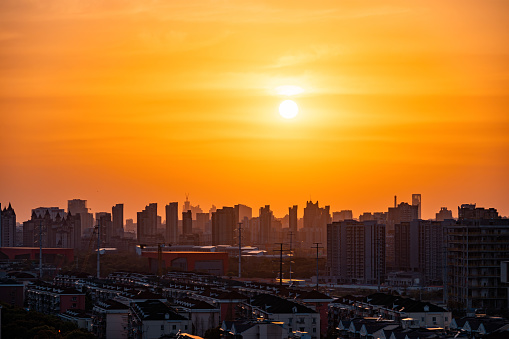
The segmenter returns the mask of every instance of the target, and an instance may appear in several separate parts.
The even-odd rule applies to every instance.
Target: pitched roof
[[[140,315],[143,320],[186,320],[188,319],[178,314],[171,308],[158,300],[148,300],[141,302],[135,302],[132,307],[134,311]]]
[[[318,313],[310,308],[300,304],[284,299],[278,297],[273,295],[265,294],[260,294],[251,300],[251,305],[256,306],[268,312],[273,314],[275,313],[279,314],[286,313]]]

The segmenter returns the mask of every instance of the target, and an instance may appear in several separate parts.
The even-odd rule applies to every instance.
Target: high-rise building
[[[137,213],[137,240],[141,243],[149,244],[153,244],[157,242],[156,238],[157,232],[157,203],[151,203],[142,211]]]
[[[87,207],[87,200],[75,199],[71,199],[73,200],[68,200],[68,213],[75,215],[79,213],[81,221],[81,231],[83,232],[84,229],[93,227],[93,217],[92,213],[89,213],[89,209]]]
[[[81,216],[69,213],[63,218],[58,214],[52,219],[49,209],[33,209],[31,219],[23,223],[23,246],[29,247],[40,246],[47,247],[70,248],[81,249]],[[36,211],[42,212],[38,215]]]
[[[247,218],[248,220],[252,218],[252,208],[248,206],[242,204],[238,204],[234,206],[237,218],[237,222],[241,222],[245,219]]]
[[[64,218],[66,214],[65,213],[64,209],[62,209],[58,207],[39,207],[31,210],[33,214],[34,212],[38,215],[45,215],[47,210],[48,211],[52,220],[56,220],[57,216],[61,217],[59,218]]]
[[[182,227],[183,231],[182,234],[185,235],[189,235],[193,233],[192,224],[192,214],[191,210],[189,210],[185,212],[182,212]]]
[[[318,202],[314,203],[311,201],[307,201],[306,207],[304,209],[304,226],[302,230],[305,236],[301,237],[304,242],[308,244],[316,243],[320,243],[326,246],[327,238],[327,226],[331,221],[330,210],[330,206],[325,206],[324,208],[320,208]]]
[[[298,226],[298,220],[297,213],[298,205],[293,205],[293,207],[289,207],[289,231],[293,233],[293,235],[296,235],[297,234]]]
[[[447,293],[449,304],[452,308],[473,309],[481,309],[487,312],[498,312],[508,308],[508,287],[501,282],[501,266],[503,262],[509,261],[509,219],[494,218],[490,219],[464,219],[457,220],[457,223],[446,227],[445,234],[447,238]]]
[[[116,205],[112,207],[112,236],[118,237],[122,237],[123,236],[124,228],[124,218],[123,214],[124,206],[123,204],[116,204]]]
[[[223,207],[222,209],[218,209],[212,213],[212,245],[235,245],[235,240],[236,220],[235,209],[232,207]]]
[[[476,204],[462,204],[461,207],[458,207],[458,220],[469,219],[495,219],[499,218],[498,212],[495,208],[491,208],[487,209],[480,207],[476,207]]]
[[[424,285],[434,285],[441,284],[443,280],[443,268],[444,252],[443,229],[444,225],[448,225],[448,222],[441,222],[415,219],[409,222],[402,222],[395,225],[394,241],[395,253],[394,270],[399,271],[416,272],[420,273],[420,283]]]
[[[437,213],[436,214],[436,221],[443,221],[449,219],[453,219],[452,211],[447,209],[447,207],[441,207],[440,211]]]
[[[421,219],[421,194],[412,194],[412,206],[417,206],[417,212],[418,214],[417,219]]]
[[[0,247],[11,247],[15,246],[16,230],[16,216],[15,212],[10,203],[9,203],[8,207],[1,210],[1,204],[0,207]]]
[[[173,244],[177,244],[179,234],[178,229],[178,202],[172,202],[165,206],[166,218],[166,242]]]
[[[273,213],[270,209],[270,205],[264,205],[266,206],[259,209],[260,230],[259,231],[257,244],[261,245],[266,246],[270,243],[272,228],[272,222],[274,218]]]
[[[333,222],[337,222],[347,220],[352,220],[353,218],[353,214],[352,210],[342,210],[338,212],[333,212]]]
[[[410,205],[405,202],[403,202],[398,205],[394,207],[389,207],[388,210],[386,220],[386,264],[389,270],[393,269],[395,264],[394,241],[394,237],[395,225],[404,222],[409,222],[415,219],[418,219],[418,205]],[[395,196],[395,203],[397,202]]]
[[[331,282],[335,283],[360,284],[379,284],[383,282],[385,277],[385,225],[379,224],[375,221],[370,221],[360,222],[353,220],[348,220],[340,222],[333,222],[327,226],[327,261],[326,265],[327,273]]]
[[[97,212],[96,215],[95,220],[96,218],[96,224],[100,227],[101,235],[100,239],[101,241],[101,245],[103,246],[107,246],[111,243],[111,239],[113,235],[113,230],[112,217],[111,213],[105,212]]]

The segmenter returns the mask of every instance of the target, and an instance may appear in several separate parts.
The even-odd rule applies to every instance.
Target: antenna
[[[280,245],[280,249],[278,250],[274,250],[275,252],[279,252],[280,254],[280,264],[279,279],[280,283],[279,281],[280,286],[282,286],[282,280],[283,274],[282,270],[283,264],[283,257],[282,259],[283,251],[283,243],[277,243],[275,244]]]

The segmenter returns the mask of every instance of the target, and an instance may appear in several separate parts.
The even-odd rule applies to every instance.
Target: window
[[[164,331],[164,325],[161,325],[161,331]]]
[[[77,297],[72,297],[71,301],[72,300],[73,301],[77,301]]]
[[[175,325],[173,325],[172,328],[174,330],[176,330],[177,326]]]
[[[185,330],[189,329],[188,328],[188,325],[185,325]]]
[[[76,303],[72,303],[72,308],[76,308],[77,306],[77,304]]]
[[[316,333],[316,328],[313,328],[313,333]]]
[[[305,330],[305,328],[304,327],[300,327],[299,330],[299,331],[304,332]]]

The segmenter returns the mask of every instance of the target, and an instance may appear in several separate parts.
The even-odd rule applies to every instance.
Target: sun
[[[285,100],[280,104],[279,108],[279,112],[282,117],[287,119],[291,119],[297,116],[299,109],[297,104],[292,100]]]

